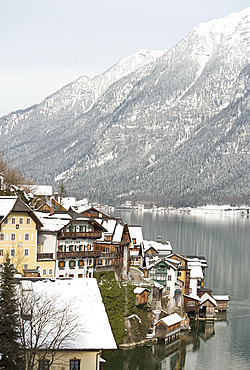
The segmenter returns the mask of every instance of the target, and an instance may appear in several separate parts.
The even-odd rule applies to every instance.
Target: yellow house
[[[37,275],[37,244],[38,230],[41,228],[42,224],[31,209],[21,200],[15,196],[1,196],[0,199],[0,264],[2,264],[7,253],[8,253],[17,271],[27,276]]]

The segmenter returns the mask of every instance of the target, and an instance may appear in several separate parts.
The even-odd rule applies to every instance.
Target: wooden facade
[[[174,340],[178,337],[181,329],[181,317],[176,313],[173,314],[165,317],[160,320],[156,323],[155,330],[155,337],[158,339],[164,339],[165,342],[170,342],[168,341]]]
[[[199,311],[199,304],[200,300],[198,296],[196,297],[184,294],[183,296],[184,300],[184,309],[186,313],[187,313],[190,318],[196,318],[197,315]]]

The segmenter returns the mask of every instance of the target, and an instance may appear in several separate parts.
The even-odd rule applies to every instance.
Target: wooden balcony
[[[64,238],[84,238],[97,239],[101,238],[102,234],[102,232],[101,231],[97,231],[81,232],[77,232],[69,231],[71,232],[62,231],[59,236],[59,239]]]
[[[101,251],[69,251],[67,252],[57,252],[57,259],[74,258],[80,258],[89,257],[91,258],[96,257],[100,257],[101,255]]]
[[[37,261],[46,260],[51,260],[55,259],[53,257],[53,253],[37,253]]]

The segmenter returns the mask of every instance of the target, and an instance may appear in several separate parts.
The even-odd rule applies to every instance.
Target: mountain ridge
[[[15,112],[0,119],[0,143],[5,155],[28,176],[32,176],[39,183],[57,183],[63,181],[70,192],[107,202],[121,202],[129,198],[163,197],[188,204],[231,196],[235,198],[250,196],[247,184],[250,177],[246,167],[249,163],[249,63],[250,7],[241,12],[232,14],[222,19],[199,24],[192,29],[187,37],[171,49],[159,51],[141,51],[122,60],[102,74],[92,78],[83,76],[48,97],[41,103],[25,110]]]

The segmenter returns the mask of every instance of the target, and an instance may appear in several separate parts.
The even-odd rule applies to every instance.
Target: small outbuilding
[[[161,319],[156,323],[155,330],[155,337],[159,340],[160,340],[164,339],[165,343],[175,339],[180,336],[179,335],[181,328],[181,324],[182,318],[176,313],[169,315]]]
[[[197,315],[199,310],[200,297],[196,295],[188,295],[184,294],[183,296],[184,300],[184,309],[186,313],[187,313],[189,318],[196,318]]]
[[[134,293],[136,294],[136,306],[143,305],[147,303],[148,297],[148,291],[150,291],[146,288],[140,287],[138,287],[134,289]]]
[[[215,309],[217,305],[216,300],[207,293],[206,293],[201,297],[199,305],[199,320],[214,320],[215,316]]]
[[[228,303],[230,299],[230,296],[228,295],[216,295],[212,297],[215,299],[215,300],[217,304],[217,308],[216,306],[217,311],[226,311],[228,307]]]

